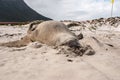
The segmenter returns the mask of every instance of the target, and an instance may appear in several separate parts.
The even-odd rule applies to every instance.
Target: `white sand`
[[[120,35],[120,31],[115,31],[115,30],[111,32],[107,30],[106,30],[98,29],[100,30],[92,31],[94,32],[87,30],[82,30],[83,36],[84,34],[84,39],[80,40],[80,43],[83,44],[88,44],[92,46],[92,47],[96,52],[96,54],[92,56],[89,56],[85,55],[81,57],[79,56],[76,57],[72,56],[68,56],[68,57],[64,54],[59,54],[59,51],[50,47],[51,46],[43,45],[41,46],[43,47],[37,48],[31,47],[30,45],[20,48],[14,48],[0,47],[0,80],[120,80]],[[25,35],[28,27],[26,26],[20,26],[22,27],[14,26],[0,26],[0,42],[4,42],[16,40],[21,38],[21,37]],[[73,30],[73,32],[77,34],[81,32],[79,30],[80,27],[79,26],[75,27],[69,28]],[[95,37],[97,39],[95,39],[91,37]],[[109,46],[105,44],[109,44],[111,46]],[[10,35],[11,33],[12,35],[12,36]],[[32,43],[33,45],[35,44],[33,43]]]

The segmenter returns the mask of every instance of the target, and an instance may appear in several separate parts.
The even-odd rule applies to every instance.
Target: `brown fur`
[[[45,44],[52,46],[62,45],[63,44],[71,40],[77,40],[77,39],[74,33],[71,32],[67,27],[67,26],[60,22],[56,21],[44,21],[46,22],[42,22],[42,23],[37,25],[37,28],[36,26],[32,26],[36,28],[32,31],[29,27],[28,34],[28,35],[32,41],[38,41]]]

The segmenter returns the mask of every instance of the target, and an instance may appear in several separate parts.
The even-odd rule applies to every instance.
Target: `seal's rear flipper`
[[[0,46],[9,47],[23,47],[30,43],[32,41],[26,36],[22,38],[20,39],[22,40],[18,40],[9,42],[4,43],[0,43]]]

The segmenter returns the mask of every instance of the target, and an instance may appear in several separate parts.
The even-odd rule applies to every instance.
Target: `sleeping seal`
[[[25,46],[31,42],[35,42],[35,41],[51,46],[67,46],[72,49],[72,51],[76,53],[76,54],[80,54],[80,55],[84,53],[86,51],[82,49],[82,47],[78,41],[79,41],[77,36],[69,30],[67,26],[61,22],[57,21],[43,21],[45,22],[37,23],[31,23],[29,28],[27,32],[27,35],[24,37],[20,39],[22,40],[12,41],[14,42],[2,43],[0,44],[1,46],[14,47],[20,47]]]

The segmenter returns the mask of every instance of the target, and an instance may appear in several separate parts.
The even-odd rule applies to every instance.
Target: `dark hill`
[[[0,20],[1,24],[3,22],[24,22],[38,20],[50,20],[50,18],[45,17],[40,14],[39,14],[28,6],[24,1],[25,0],[0,0]]]

